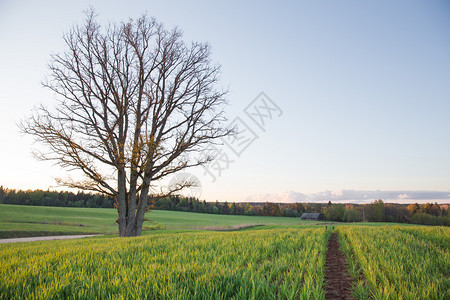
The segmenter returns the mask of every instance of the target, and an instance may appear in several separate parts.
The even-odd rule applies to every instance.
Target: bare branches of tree
[[[35,137],[37,141],[47,146],[48,151],[39,154],[39,159],[56,161],[63,168],[81,170],[86,177],[80,181],[60,182],[71,187],[101,192],[115,196],[117,200],[119,230],[120,236],[131,236],[140,235],[146,206],[153,182],[184,169],[206,163],[209,158],[195,159],[191,156],[203,146],[231,133],[223,127],[225,116],[223,111],[226,92],[216,88],[219,78],[220,67],[211,63],[211,49],[208,44],[194,43],[187,45],[182,39],[181,30],[166,30],[163,25],[146,16],[120,24],[111,24],[104,29],[96,20],[95,11],[88,10],[84,26],[75,26],[64,37],[67,48],[64,53],[51,55],[50,72],[48,79],[42,84],[58,95],[55,108],[41,106],[32,116],[21,124],[22,131]]]

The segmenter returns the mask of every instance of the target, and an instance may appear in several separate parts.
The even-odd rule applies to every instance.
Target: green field
[[[98,233],[102,234],[115,233],[118,227],[113,224],[117,218],[115,209],[109,209],[69,208],[30,206],[6,205],[0,205],[0,238],[32,236],[57,235],[74,234]]]
[[[260,217],[212,215],[167,211],[153,211],[147,215],[147,230],[143,237],[123,238],[109,235],[79,240],[0,244],[0,299],[144,299],[325,299],[324,264],[327,243],[332,227],[324,228],[325,223],[302,221],[296,218]],[[450,227],[409,226],[379,223],[351,224],[334,226],[349,263],[349,273],[355,278],[354,292],[356,299],[450,299]],[[32,233],[42,233],[41,226],[46,226],[46,233],[109,233],[118,230],[114,225],[116,214],[114,209],[61,208],[0,205],[0,232],[7,236],[19,232],[25,236],[28,229]],[[149,230],[158,224],[162,224],[164,230]],[[216,231],[229,229],[240,229],[237,231]],[[47,224],[41,222],[47,218]]]
[[[323,229],[280,229],[237,232],[189,232],[174,234],[162,234],[132,238],[96,238],[81,240],[25,243],[0,245],[0,262],[2,266],[0,273],[0,293],[4,299],[21,298],[44,299],[54,298],[101,299],[113,298],[124,299],[231,299],[269,299],[280,298],[323,299],[323,268],[326,245],[329,233]]]
[[[369,228],[364,226],[343,226],[336,229],[340,235],[342,244],[349,259],[351,272],[357,280],[355,289],[362,299],[370,296],[375,299],[450,299],[450,227],[427,227],[423,226],[407,227],[402,226]]]
[[[0,205],[0,238],[55,235],[80,234],[117,234],[117,226],[115,222],[117,218],[117,213],[115,209],[93,208],[67,208],[34,206]],[[303,228],[318,225],[324,226],[327,222],[313,221],[303,221],[298,218],[228,215],[207,214],[173,211],[154,210],[146,214],[148,221],[144,222],[143,234],[154,233],[154,228],[162,228],[168,230],[234,230],[242,228],[254,227],[250,229]],[[395,223],[363,223],[367,226],[397,225]]]
[[[116,225],[117,213],[115,209],[92,208],[68,208],[29,206],[6,205],[0,205],[0,238],[15,237],[93,233],[98,234],[116,234],[118,229]],[[241,226],[267,225],[272,226],[302,226],[319,223],[311,221],[303,221],[298,218],[276,217],[214,215],[209,214],[155,210],[145,214],[148,221],[144,223],[144,230],[149,230],[156,227],[161,227],[167,229],[198,229],[221,230],[232,229]]]
[[[323,227],[297,229],[268,229],[227,232],[204,231],[171,233],[160,231],[156,234],[134,238],[100,237],[79,240],[5,244],[0,245],[0,291],[1,299],[29,298],[34,299],[176,299],[325,299],[324,264],[327,241],[331,232]],[[355,289],[357,299],[449,299],[449,276],[450,250],[448,246],[450,229],[441,227],[433,228],[420,226],[412,227],[398,227],[339,226],[337,230],[348,253],[353,275],[357,278]]]

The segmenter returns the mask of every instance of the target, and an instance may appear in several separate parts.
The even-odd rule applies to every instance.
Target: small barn
[[[322,214],[318,213],[303,213],[301,216],[301,220],[313,220],[318,221],[316,220],[321,220],[323,219]]]

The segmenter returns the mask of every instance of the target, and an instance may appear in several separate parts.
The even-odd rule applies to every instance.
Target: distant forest
[[[64,191],[59,192],[55,191],[33,190],[25,190],[27,191],[11,189],[6,189],[0,186],[0,204],[10,204],[21,205],[42,206],[69,207],[107,208],[114,208],[114,198],[101,194],[97,194],[80,192],[76,193]]]
[[[399,204],[385,203],[381,200],[376,200],[372,203],[368,204],[332,204],[331,202],[325,203],[244,203],[212,202],[200,201],[194,198],[188,198],[176,196],[162,198],[153,200],[150,204],[150,209],[176,210],[181,211],[217,214],[240,215],[272,216],[299,217],[304,213],[321,213],[328,221],[355,222],[387,222],[412,223],[426,225],[439,225],[450,226],[450,218],[448,215],[448,204],[442,205],[429,203],[423,204]]]
[[[326,220],[348,222],[387,222],[410,223],[426,225],[439,225],[450,226],[449,204],[441,205],[436,203],[416,204],[400,204],[384,203],[381,199],[369,204],[334,204],[330,202],[326,203],[246,203],[210,202],[202,201],[192,197],[186,197],[175,195],[162,198],[153,198],[149,205],[149,209],[155,209],[216,214],[237,215],[300,217],[304,213],[321,213]],[[105,208],[115,208],[115,202],[114,198],[101,194],[78,192],[30,190],[25,191],[12,189],[6,189],[0,186],[0,204],[70,207]]]

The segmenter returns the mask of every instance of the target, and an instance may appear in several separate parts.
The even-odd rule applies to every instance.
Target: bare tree
[[[140,236],[149,197],[162,194],[155,192],[155,182],[166,176],[187,168],[207,163],[212,157],[192,158],[203,146],[231,133],[223,126],[225,119],[223,111],[226,92],[217,89],[220,67],[212,64],[210,46],[202,43],[185,44],[182,40],[182,34],[179,29],[166,30],[163,25],[146,16],[120,24],[113,23],[104,29],[97,21],[95,13],[92,9],[87,12],[84,26],[74,26],[64,37],[67,48],[64,53],[53,55],[49,65],[50,73],[43,85],[53,91],[57,96],[55,108],[41,107],[20,125],[22,132],[32,135],[38,142],[43,143],[49,151],[39,152],[38,158],[57,162],[61,166],[70,170],[82,170],[84,180],[59,179],[61,185],[104,193],[115,196],[118,213],[119,236]],[[179,185],[178,190],[191,183],[187,182]]]

